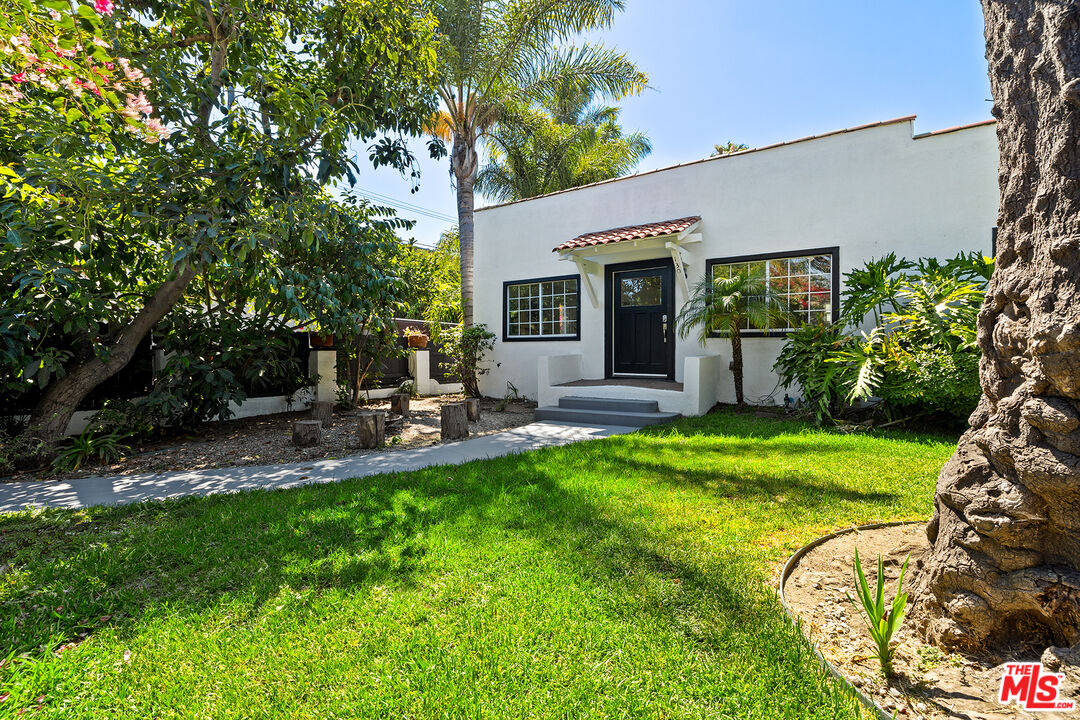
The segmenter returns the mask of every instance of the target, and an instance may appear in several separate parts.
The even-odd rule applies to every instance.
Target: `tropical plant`
[[[476,187],[482,194],[500,201],[520,200],[629,174],[652,149],[647,137],[641,133],[625,134],[618,122],[620,109],[595,103],[589,93],[580,91],[576,84],[566,82],[558,91],[557,95],[533,106],[516,106],[507,109],[488,136],[487,150],[490,161],[478,174]]]
[[[975,333],[976,319],[985,294],[985,272],[994,262],[974,252],[942,262],[930,258],[912,262],[891,254],[848,272],[842,303],[843,319],[826,330],[805,328],[791,333],[774,366],[785,386],[799,385],[819,422],[839,414],[857,401],[875,400],[874,408],[889,417],[896,410],[917,414],[937,413],[962,421],[972,412],[979,397],[977,374],[979,355]],[[873,322],[869,331],[848,332],[847,328],[863,328],[867,322]]]
[[[844,275],[844,295],[841,307],[841,316],[848,325],[858,327],[862,325],[868,315],[872,316],[874,326],[880,326],[882,317],[887,308],[895,307],[900,279],[900,274],[915,267],[915,263],[897,257],[895,253],[890,253],[880,259],[871,259],[863,267],[854,269]]]
[[[743,151],[748,150],[749,146],[745,144],[729,141],[721,145],[721,144],[714,145],[714,151],[711,156],[721,156]]]
[[[493,348],[496,337],[483,323],[469,326],[458,325],[444,335],[443,352],[451,359],[446,365],[445,370],[457,377],[462,384],[465,394],[470,397],[481,397],[479,378],[491,370],[482,365],[485,355]]]
[[[369,143],[372,162],[409,171],[413,164],[403,136],[419,133],[434,109],[434,23],[409,0],[301,0],[256,4],[235,0],[206,4],[182,0],[116,4],[95,0],[112,15],[98,38],[117,58],[92,64],[107,75],[110,86],[95,86],[106,104],[118,99],[117,120],[104,126],[67,115],[67,108],[97,93],[82,80],[65,84],[27,72],[16,99],[0,104],[0,164],[8,186],[18,185],[0,201],[0,284],[12,290],[0,305],[0,356],[5,384],[17,392],[33,386],[45,389],[26,430],[45,440],[59,439],[79,403],[97,386],[125,366],[148,333],[178,306],[199,303],[212,309],[227,304],[238,312],[267,307],[280,317],[306,323],[355,304],[329,292],[348,285],[327,283],[318,257],[351,208],[326,194],[327,185],[356,177],[350,143]],[[367,207],[342,237],[343,243],[362,243],[380,214]],[[355,284],[363,296],[387,274],[376,268]],[[147,88],[122,100],[113,88],[132,82]],[[61,46],[82,29],[81,21],[60,28]],[[80,47],[103,49],[86,34]],[[153,135],[127,123],[129,114]],[[25,188],[49,188],[36,195]],[[94,13],[82,6],[80,18]]]
[[[676,318],[676,326],[681,337],[686,337],[697,328],[699,342],[703,345],[709,336],[729,338],[732,349],[732,369],[737,404],[744,405],[743,379],[742,330],[753,329],[768,333],[772,329],[788,326],[791,317],[786,307],[768,292],[764,274],[759,271],[734,273],[731,277],[711,277],[707,274],[695,287],[689,299]]]
[[[833,361],[856,342],[856,338],[844,332],[842,323],[825,324],[816,323],[804,325],[788,332],[785,344],[777,358],[773,369],[778,373],[782,385],[789,388],[800,387],[805,401],[819,422],[824,418],[834,416],[850,394],[851,367]]]
[[[884,563],[880,554],[877,565],[876,586],[872,592],[865,576],[856,547],[853,572],[856,591],[859,599],[859,604],[847,593],[847,598],[857,609],[861,609],[876,649],[875,657],[879,660],[884,676],[893,675],[892,661],[894,657],[895,649],[892,645],[893,638],[902,625],[908,600],[908,593],[901,592],[909,558],[905,558],[899,574],[896,594],[891,602],[886,602],[884,586],[885,582]]]
[[[127,436],[117,431],[105,433],[100,432],[88,427],[80,434],[70,439],[66,447],[63,447],[53,462],[53,467],[59,471],[68,472],[73,472],[77,470],[86,462],[95,458],[102,463],[106,463],[121,459],[126,453],[130,452],[130,448],[122,442]]]
[[[848,344],[834,356],[833,362],[849,365],[855,373],[848,400],[865,399],[877,396],[898,407],[918,408],[924,411],[944,411],[960,419],[966,418],[974,408],[979,395],[977,372],[979,353],[975,336],[976,317],[983,302],[985,290],[977,285],[938,272],[923,277],[903,276],[896,281],[893,290],[895,307],[891,312],[886,312],[878,325],[860,341]]]
[[[621,53],[593,43],[568,44],[579,33],[609,27],[624,0],[428,0],[438,22],[439,58],[442,72],[438,93],[443,109],[431,119],[430,131],[451,144],[450,159],[452,176],[457,195],[463,323],[473,324],[474,191],[479,165],[478,145],[509,107],[553,97],[567,82],[610,99],[644,90],[648,78]]]

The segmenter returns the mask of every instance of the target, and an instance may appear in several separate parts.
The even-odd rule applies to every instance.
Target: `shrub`
[[[883,400],[900,408],[918,411],[934,411],[944,413],[958,420],[966,419],[976,407],[981,393],[978,371],[980,356],[976,351],[948,351],[936,348],[925,348],[906,354],[898,361],[893,371],[894,375],[903,378],[903,382],[892,382],[878,391]]]
[[[459,378],[463,385],[466,395],[470,397],[480,397],[479,378],[490,370],[480,366],[485,354],[493,349],[496,336],[481,323],[467,327],[459,326],[445,333],[443,352],[451,358],[451,362],[445,364],[444,370],[451,372]]]
[[[781,381],[787,387],[802,387],[804,398],[818,418],[834,415],[849,393],[845,375],[850,375],[850,368],[831,360],[849,344],[855,342],[851,336],[845,334],[843,326],[838,323],[832,325],[808,324],[789,333],[785,344],[774,365],[774,370],[780,375]]]
[[[979,352],[976,342],[976,319],[985,295],[985,285],[992,269],[992,261],[973,253],[960,255],[944,263],[931,258],[914,263],[890,255],[846,274],[843,321],[827,328],[806,327],[791,333],[774,367],[787,386],[799,385],[818,419],[835,417],[849,402],[876,399],[875,407],[892,416],[897,411],[918,414],[936,414],[962,421],[975,409],[981,392],[978,375]],[[868,332],[853,332],[870,318],[875,326]]]
[[[125,436],[117,432],[104,433],[95,431],[92,427],[87,427],[81,434],[70,439],[66,447],[62,448],[52,463],[54,468],[61,471],[76,471],[84,462],[95,458],[102,462],[111,462],[122,458],[131,449],[123,443]]]

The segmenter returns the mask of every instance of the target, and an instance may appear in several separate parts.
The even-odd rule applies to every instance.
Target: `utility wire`
[[[436,210],[416,205],[368,190],[360,188],[355,188],[354,192],[374,202],[391,206],[399,210],[409,213],[414,213],[434,220],[438,220],[446,222],[456,222],[456,218]]]

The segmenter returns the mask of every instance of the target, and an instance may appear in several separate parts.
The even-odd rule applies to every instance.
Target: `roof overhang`
[[[553,252],[564,253],[591,248],[610,247],[625,243],[639,244],[644,240],[685,236],[693,232],[700,224],[701,219],[698,215],[677,219],[616,228],[597,232],[586,233],[553,248]]]
[[[574,262],[582,277],[593,307],[599,308],[599,298],[592,281],[592,276],[601,277],[602,264],[597,261],[600,257],[632,251],[653,250],[658,257],[669,253],[676,270],[675,274],[684,299],[689,297],[686,266],[682,251],[684,246],[701,242],[700,217],[695,217],[640,226],[631,226],[582,236],[555,248],[563,260]],[[606,236],[599,241],[598,236]]]

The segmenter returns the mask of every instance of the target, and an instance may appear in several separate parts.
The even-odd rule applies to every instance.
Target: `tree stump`
[[[441,437],[443,441],[464,439],[469,436],[468,420],[466,407],[464,403],[452,403],[441,406]]]
[[[467,398],[464,402],[467,414],[468,421],[475,422],[480,420],[480,400],[477,398]]]
[[[323,429],[327,429],[331,427],[334,403],[329,401],[315,401],[310,404],[311,420],[320,421]]]
[[[373,449],[384,444],[385,440],[386,413],[382,411],[365,411],[358,414],[358,432],[360,448]]]
[[[390,406],[391,412],[398,414],[404,417],[408,417],[410,413],[409,409],[410,405],[410,396],[405,393],[397,393],[390,396]]]
[[[316,420],[303,420],[294,422],[292,440],[294,445],[299,448],[316,446],[321,443],[321,423]]]

